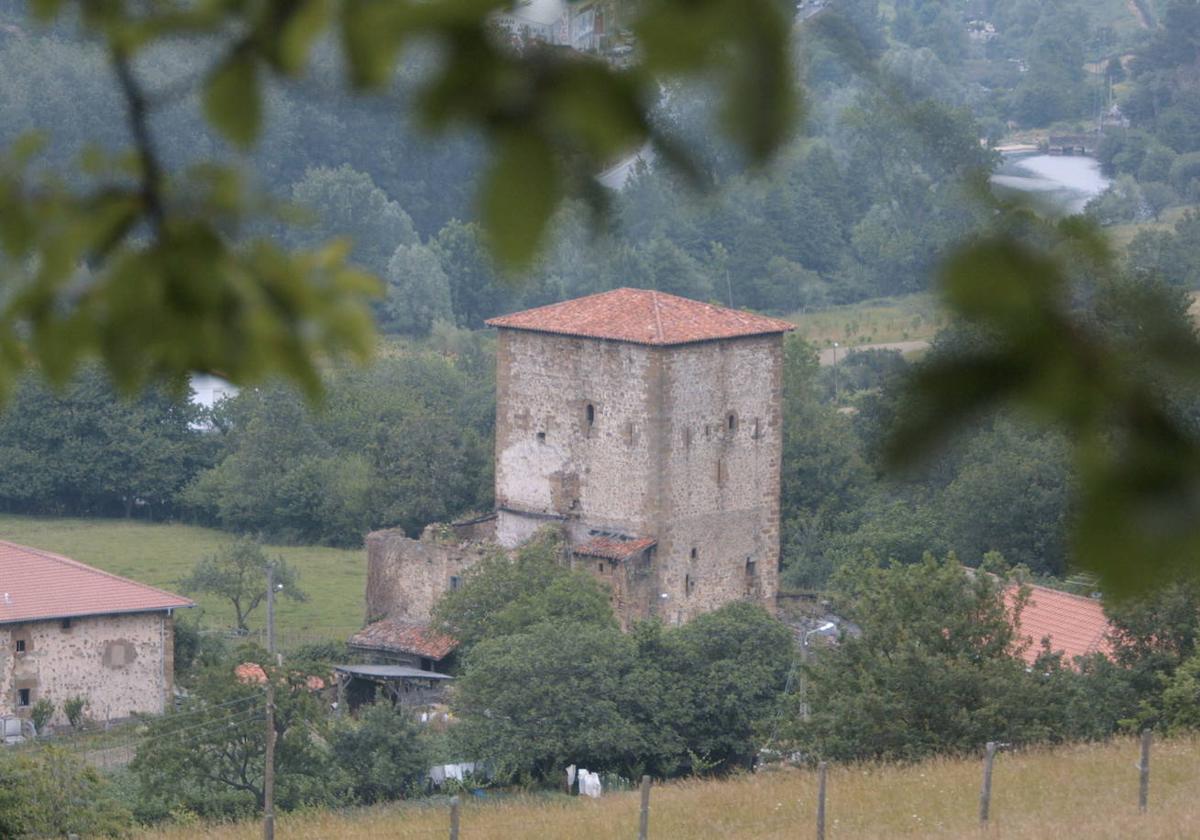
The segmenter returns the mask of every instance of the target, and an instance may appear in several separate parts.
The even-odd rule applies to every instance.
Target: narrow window
[[[594,426],[595,420],[595,405],[589,402],[586,406],[586,422],[589,429]]]
[[[603,573],[605,569],[603,561],[598,564],[598,572]]]
[[[761,436],[760,422],[759,418],[755,418],[753,422],[753,438],[758,440]]]
[[[730,413],[727,417],[727,429],[730,434],[737,432],[737,418],[735,413]]]
[[[690,427],[685,427],[683,433],[683,441],[685,447],[690,447],[692,440],[692,433]]]
[[[22,707],[26,707],[30,706],[30,696],[31,690],[27,688],[18,689],[18,706]]]
[[[751,557],[747,557],[745,565],[746,573],[748,577],[754,577],[756,574],[756,563],[755,559]]]
[[[694,587],[694,583],[690,574],[685,575],[685,596],[690,596],[692,592]]]
[[[698,548],[692,547],[690,551],[690,558],[693,562],[697,559],[698,553]]]
[[[24,653],[26,650],[26,641],[23,639],[19,639],[15,641],[16,649],[16,653]]]
[[[546,439],[546,433],[543,431],[539,431],[536,436],[539,443],[544,443]]]
[[[455,591],[459,589],[461,585],[461,580],[459,576],[450,576],[450,590]]]

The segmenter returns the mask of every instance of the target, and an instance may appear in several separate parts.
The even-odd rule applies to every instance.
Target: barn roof
[[[1098,600],[1067,593],[1041,586],[1030,585],[1031,595],[1020,615],[1016,631],[1021,641],[1030,643],[1023,653],[1024,660],[1032,664],[1040,653],[1042,639],[1049,637],[1051,651],[1064,653],[1064,662],[1069,663],[1076,657],[1096,653],[1111,654],[1111,646],[1108,637],[1111,627]],[[1018,587],[1012,587],[1006,591],[1006,599],[1011,607],[1017,595]]]
[[[160,611],[195,606],[189,599],[97,569],[57,554],[0,540],[0,624],[37,620],[46,620],[97,615]]]
[[[367,626],[347,640],[350,646],[388,652],[409,653],[437,661],[443,659],[458,647],[458,641],[450,636],[433,631],[427,624],[396,619],[383,619]]]
[[[490,319],[485,323],[495,327],[619,341],[656,346],[663,346],[787,332],[796,328],[790,322],[689,299],[653,290],[622,288]]]
[[[596,536],[581,544],[575,546],[571,549],[575,554],[602,558],[617,561],[627,560],[644,550],[656,545],[656,540],[651,538],[625,539],[602,536]]]

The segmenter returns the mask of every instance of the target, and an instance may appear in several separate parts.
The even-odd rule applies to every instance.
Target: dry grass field
[[[1195,793],[1200,776],[1200,739],[1156,743],[1151,762],[1150,809],[1144,816],[1137,812],[1138,744],[1131,739],[1102,744],[998,755],[995,766],[991,826],[985,834],[978,829],[979,760],[938,760],[910,766],[835,767],[829,772],[827,837],[831,840],[885,840],[889,838],[1005,838],[1009,840],[1164,840],[1200,837],[1200,798]],[[650,838],[789,840],[814,836],[816,779],[812,771],[787,770],[724,781],[685,781],[654,788],[651,803]],[[545,840],[552,837],[585,840],[627,840],[637,835],[638,793],[612,794],[597,801],[564,797],[525,797],[465,802],[461,825],[461,840]],[[290,814],[280,818],[276,835],[283,840],[431,840],[448,836],[448,816],[444,805],[418,805],[329,813]],[[256,840],[262,833],[257,822],[223,826],[181,827],[137,835],[137,840],[181,840],[203,837],[215,840]]]

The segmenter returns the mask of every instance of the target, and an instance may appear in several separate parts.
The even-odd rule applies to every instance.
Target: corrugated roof
[[[24,621],[165,610],[195,606],[189,599],[91,567],[61,555],[0,540],[0,624]]]
[[[656,545],[656,540],[651,538],[626,539],[598,536],[572,548],[574,554],[596,557],[618,561],[624,561],[646,549]]]
[[[435,660],[442,660],[457,648],[459,642],[450,636],[436,632],[424,623],[392,619],[383,619],[367,626],[351,637],[348,642],[352,646],[391,652],[409,653]]]
[[[334,670],[354,676],[401,679],[453,680],[453,676],[430,671],[425,671],[405,666],[385,665],[335,665]]]
[[[622,288],[490,319],[486,322],[489,326],[661,346],[786,332],[796,328],[790,322],[693,300],[653,290]]]
[[[1031,665],[1040,653],[1042,639],[1049,636],[1051,650],[1063,652],[1065,662],[1070,663],[1074,657],[1096,653],[1111,654],[1111,645],[1107,637],[1111,627],[1098,600],[1033,585],[1030,597],[1021,613],[1017,633],[1022,640],[1031,642],[1022,655]],[[1005,595],[1010,607],[1015,600],[1018,589],[1012,586]]]

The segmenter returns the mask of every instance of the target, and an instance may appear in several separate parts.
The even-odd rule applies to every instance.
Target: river
[[[1052,215],[1069,215],[1081,212],[1089,200],[1107,189],[1111,180],[1102,174],[1099,163],[1094,158],[1085,156],[1055,156],[1038,153],[1018,153],[1005,156],[1001,165],[991,178],[992,187],[1000,194],[1024,193],[1042,211]]]

